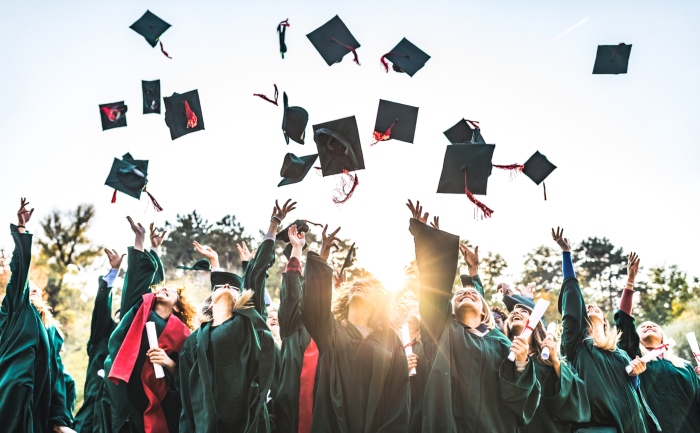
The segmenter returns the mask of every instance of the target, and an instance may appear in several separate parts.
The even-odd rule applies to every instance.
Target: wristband
[[[23,225],[17,225],[18,228],[27,228]]]
[[[634,283],[628,281],[626,284],[628,286],[634,286]]]
[[[271,220],[270,219],[271,223],[273,219],[276,219],[281,225],[282,220],[279,216],[275,215],[272,215]]]

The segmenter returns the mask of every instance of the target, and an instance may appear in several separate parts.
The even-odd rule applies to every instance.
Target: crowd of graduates
[[[211,263],[212,293],[199,305],[191,304],[184,289],[167,285],[159,249],[165,234],[127,218],[135,239],[125,256],[105,249],[111,269],[99,279],[87,349],[89,357],[82,406],[74,416],[75,386],[61,363],[62,333],[39,289],[28,278],[32,254],[32,236],[26,229],[33,212],[22,198],[17,223],[10,226],[15,245],[11,265],[11,275],[0,313],[0,430],[4,432],[44,432],[165,433],[169,432],[332,433],[602,432],[635,433],[700,431],[700,368],[678,357],[660,325],[646,321],[637,326],[632,311],[635,278],[641,261],[633,252],[628,261],[628,280],[612,325],[598,305],[586,305],[576,275],[569,244],[561,229],[552,230],[551,237],[561,248],[564,279],[557,306],[562,319],[557,332],[548,331],[544,320],[530,320],[537,305],[532,297],[499,284],[505,310],[488,304],[479,274],[478,247],[471,249],[460,243],[458,236],[440,230],[438,218],[429,225],[420,203],[407,202],[421,286],[417,303],[401,302],[376,279],[347,280],[327,263],[340,231],[323,228],[321,250],[305,252],[308,227],[301,219],[280,230],[283,221],[297,203],[275,204],[265,238],[254,253],[238,245],[244,269],[241,277],[219,267],[217,252],[194,241],[192,246]],[[288,243],[288,262],[282,281],[279,306],[266,303],[266,276],[275,259],[275,243],[280,232]],[[119,309],[113,314],[112,286],[126,256],[126,270]],[[470,270],[454,290],[460,252]],[[662,354],[647,361],[649,352],[656,350]]]

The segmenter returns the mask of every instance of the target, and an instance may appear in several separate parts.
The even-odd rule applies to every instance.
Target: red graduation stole
[[[304,353],[302,363],[302,367],[300,375],[299,408],[298,433],[309,433],[311,429],[313,406],[313,394],[317,365],[319,356],[319,352],[315,342],[312,338]]]
[[[141,340],[144,328],[155,302],[156,293],[143,294],[143,301],[116,356],[109,374],[108,379],[118,386],[120,380],[128,383],[141,346]],[[146,433],[167,433],[168,429],[166,420],[160,403],[167,394],[167,386],[164,379],[156,379],[153,364],[147,359],[142,370],[141,378],[143,385],[144,391],[149,401],[149,405],[144,413],[144,424]],[[159,347],[165,350],[168,355],[181,351],[185,341],[190,334],[190,329],[173,314],[171,314],[165,327],[158,339]]]

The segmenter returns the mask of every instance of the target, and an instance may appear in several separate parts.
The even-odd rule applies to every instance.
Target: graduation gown
[[[630,357],[623,351],[617,348],[613,351],[602,350],[594,346],[592,339],[588,337],[588,327],[586,306],[576,277],[569,277],[564,280],[558,303],[558,308],[563,317],[563,330],[561,344],[562,353],[577,371],[586,385],[591,411],[591,420],[587,423],[574,424],[574,429],[586,427],[611,427],[622,433],[647,433],[645,418],[654,416],[636,391],[635,386],[637,381],[626,373],[625,368],[630,362]]]
[[[484,432],[516,433],[519,423],[527,423],[532,419],[540,398],[540,391],[535,372],[534,362],[530,359],[523,372],[518,374],[514,363],[507,359],[510,349],[510,341],[496,328],[479,337],[472,333],[452,317],[451,293],[457,268],[458,248],[458,238],[411,219],[410,228],[416,242],[416,257],[420,280],[421,339],[431,367],[425,388],[423,410],[423,432],[471,433]]]
[[[692,366],[687,362],[683,368],[676,367],[669,360],[658,358],[647,363],[645,372],[640,375],[640,389],[652,411],[656,416],[663,432],[678,433],[688,433],[700,431],[700,382]],[[640,343],[640,338],[637,332],[634,318],[620,310],[615,313],[616,327],[623,334],[618,346],[632,358],[642,355],[639,347]]]
[[[313,340],[301,321],[301,298],[303,282],[302,274],[295,272],[284,272],[280,292],[280,303],[278,314],[282,343],[281,352],[281,362],[279,374],[279,384],[276,395],[273,396],[275,412],[275,422],[278,432],[301,433],[308,433],[311,425],[313,402],[316,390],[316,384],[320,365],[318,361],[319,355],[316,344],[311,344]],[[300,431],[300,412],[303,413]],[[300,407],[300,396],[302,400]]]
[[[130,247],[128,251],[128,269],[125,276],[120,310],[123,317],[108,340],[108,355],[104,363],[104,372],[105,376],[102,407],[110,410],[105,416],[112,428],[107,430],[116,433],[123,431],[140,432],[145,431],[144,416],[148,406],[148,399],[141,376],[145,369],[154,369],[145,354],[149,347],[145,326],[142,331],[141,341],[136,360],[128,383],[121,382],[117,385],[108,379],[115,360],[144,300],[144,295],[151,295],[151,286],[162,282],[163,272],[159,257],[153,251],[140,251]],[[167,391],[160,403],[169,432],[177,432],[181,407],[179,392],[179,374],[172,375],[164,368]],[[148,321],[154,321],[160,344],[162,334],[170,319],[163,319],[151,310],[148,314]],[[177,363],[179,350],[167,354]],[[172,319],[178,320],[172,315]]]
[[[102,410],[98,396],[105,380],[97,374],[103,369],[105,360],[108,354],[108,340],[116,325],[112,317],[112,299],[111,288],[102,277],[98,277],[98,290],[95,299],[91,322],[91,333],[87,344],[88,364],[84,388],[83,403],[75,417],[75,430],[79,433],[89,433],[102,430],[96,427],[101,423],[95,420],[96,412],[101,412]]]
[[[3,431],[14,432],[42,433],[53,431],[53,425],[71,426],[71,419],[66,416],[65,397],[65,384],[63,376],[58,377],[60,359],[55,351],[57,342],[55,327],[45,328],[40,315],[31,303],[29,296],[28,275],[31,259],[32,234],[20,233],[15,225],[11,225],[11,232],[15,245],[10,266],[11,276],[0,311],[0,417]]]
[[[256,256],[247,267],[244,279],[249,285],[243,285],[254,291],[253,307],[235,310],[232,318],[217,326],[212,326],[211,322],[205,323],[188,338],[181,354],[179,367],[182,404],[180,420],[180,431],[191,433],[239,432],[244,433],[270,433],[269,417],[266,404],[275,369],[274,339],[261,313],[266,312],[264,297],[266,271],[274,262],[274,240],[265,240],[259,248]]]
[[[418,356],[418,363],[416,367],[416,374],[409,378],[410,382],[411,402],[409,428],[408,433],[420,433],[422,430],[423,406],[423,401],[426,384],[430,370],[429,363],[424,350],[421,340],[414,340],[412,346],[413,353]]]
[[[72,408],[75,402],[75,385],[71,376],[64,371],[64,367],[60,353],[63,347],[64,341],[62,334],[54,326],[50,326],[47,330],[51,348],[50,354],[54,361],[50,363],[52,388],[51,411],[55,419],[54,424],[61,420],[60,425],[64,425],[69,427],[73,427],[73,421]],[[72,394],[70,388],[72,383]],[[50,428],[54,425],[50,423]]]
[[[72,376],[68,373],[64,371],[65,386],[66,386],[65,390],[66,400],[66,406],[68,413],[72,414],[74,410],[76,399],[76,393],[75,382]],[[75,422],[73,420],[73,425]]]
[[[346,327],[335,319],[331,311],[333,287],[333,270],[315,253],[309,252],[307,257],[304,288],[302,298],[302,322],[318,347],[320,364],[311,431],[315,433],[371,433],[406,432],[409,420],[410,393],[407,363],[403,346],[395,332],[390,329],[373,331],[366,339],[355,326],[348,322]]]

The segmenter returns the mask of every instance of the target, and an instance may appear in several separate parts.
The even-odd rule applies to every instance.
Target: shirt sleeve
[[[105,282],[107,283],[107,287],[112,287],[115,280],[118,274],[118,269],[116,269],[112,268],[104,277],[102,277]]]

